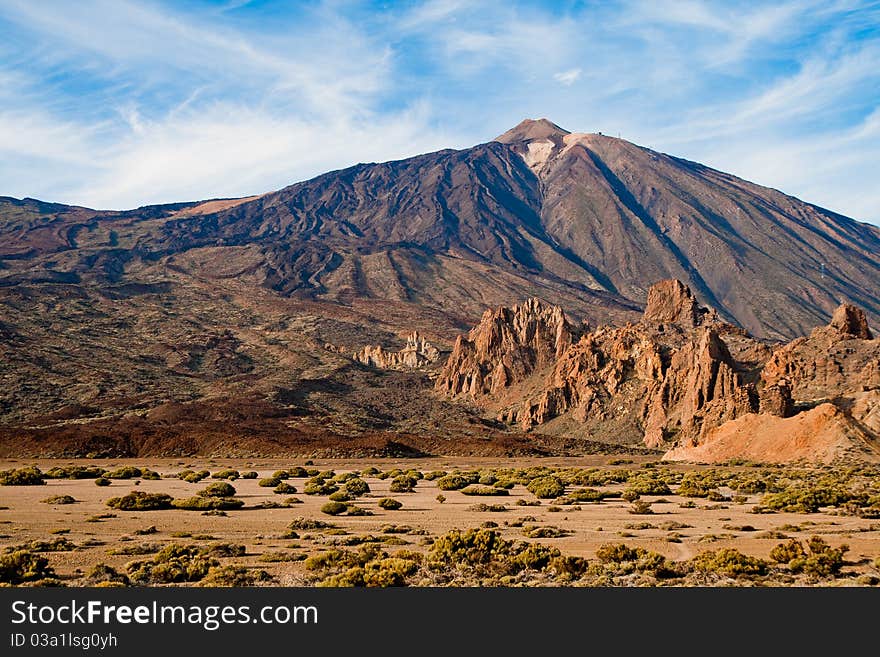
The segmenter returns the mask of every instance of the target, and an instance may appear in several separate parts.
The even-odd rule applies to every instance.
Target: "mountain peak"
[[[516,126],[497,137],[493,141],[508,144],[539,139],[556,138],[560,139],[571,133],[545,118],[537,119],[525,119]]]

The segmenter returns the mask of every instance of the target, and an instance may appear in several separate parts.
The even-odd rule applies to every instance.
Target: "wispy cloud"
[[[566,86],[570,86],[581,77],[582,69],[578,68],[574,68],[565,71],[554,73],[553,78],[558,82]]]

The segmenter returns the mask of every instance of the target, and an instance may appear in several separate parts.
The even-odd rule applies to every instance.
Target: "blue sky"
[[[489,140],[527,117],[546,117],[573,131],[617,134],[636,143],[701,162],[863,220],[880,223],[880,2],[798,0],[774,3],[702,1],[541,2],[436,0],[425,2],[278,2],[268,1],[0,0],[0,194],[111,208],[263,192],[358,162],[393,159],[446,147],[458,148]]]

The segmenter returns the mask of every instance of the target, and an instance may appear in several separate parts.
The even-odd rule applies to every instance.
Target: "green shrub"
[[[477,512],[505,512],[508,510],[507,507],[502,504],[491,504],[479,503],[471,506],[467,508],[468,511]]]
[[[771,550],[770,557],[775,562],[787,565],[791,561],[805,557],[806,553],[802,544],[798,539],[792,539],[785,543],[780,543]]]
[[[241,476],[238,470],[230,469],[226,469],[213,474],[212,478],[216,479],[227,480],[235,480]]]
[[[378,504],[380,508],[387,510],[397,510],[403,507],[403,504],[399,501],[393,498],[387,498],[387,497],[379,500]]]
[[[24,582],[35,581],[54,576],[54,572],[45,557],[35,555],[28,551],[22,550],[15,550],[9,553],[0,555],[0,583],[16,585]]]
[[[22,545],[9,546],[5,549],[8,551],[18,551],[49,552],[67,552],[77,549],[77,545],[70,541],[64,537],[58,537],[48,540],[35,540]]]
[[[599,502],[607,496],[605,493],[592,488],[582,488],[569,492],[565,497],[564,504],[571,504],[585,502]]]
[[[654,513],[651,507],[651,502],[646,501],[641,499],[638,499],[632,502],[631,508],[627,511],[631,514],[644,515],[652,514]]]
[[[86,580],[90,586],[96,586],[102,584],[113,583],[125,586],[129,585],[130,581],[126,575],[118,572],[112,567],[103,563],[98,563],[87,573]]]
[[[198,495],[202,497],[218,497],[222,498],[229,497],[233,497],[237,491],[232,485],[226,482],[219,482],[210,484],[204,489],[198,492]]]
[[[102,487],[109,486],[111,485],[111,481],[109,479],[102,477],[98,477],[100,478],[95,479],[95,485]]]
[[[330,495],[328,499],[335,502],[346,502],[351,501],[352,497],[344,490],[340,490]]]
[[[751,477],[737,480],[733,486],[737,493],[744,494],[751,494],[762,493],[767,490],[767,484],[763,479],[756,477]]]
[[[334,525],[333,525],[320,520],[302,517],[297,517],[288,526],[289,529],[293,531],[311,531],[334,528]]]
[[[20,486],[41,485],[45,484],[43,473],[37,467],[26,467],[28,468],[12,469],[4,471],[0,471],[0,485],[7,486]]]
[[[348,504],[346,510],[346,515],[351,516],[369,516],[374,514],[367,509],[353,504]]]
[[[306,569],[312,571],[339,571],[349,568],[363,565],[378,558],[383,558],[388,555],[375,545],[364,545],[357,552],[335,549],[308,557],[305,562]]]
[[[207,587],[243,587],[254,586],[272,581],[274,580],[269,573],[264,570],[235,565],[228,565],[220,567],[212,567],[205,578],[200,581],[199,585]]]
[[[444,491],[459,490],[471,484],[476,483],[479,477],[476,473],[452,473],[436,480],[436,484],[439,489]]]
[[[671,490],[666,482],[659,478],[658,473],[641,473],[631,477],[627,480],[628,490],[636,493],[639,495],[666,495],[671,494]]]
[[[604,544],[597,549],[596,555],[600,562],[605,563],[620,563],[633,561],[637,561],[641,554],[640,549],[636,548],[632,548],[622,543],[618,544]]]
[[[302,553],[297,553],[276,551],[274,552],[266,552],[260,555],[259,561],[267,563],[277,563],[302,561],[307,557]]]
[[[134,466],[125,466],[105,475],[107,478],[114,479],[129,479],[142,477],[143,473],[142,469]]]
[[[275,477],[271,477],[267,478],[262,478],[257,484],[262,487],[273,488],[279,485],[283,481],[279,478]]]
[[[471,529],[466,531],[454,530],[435,539],[428,553],[428,562],[434,567],[447,567],[459,564],[469,565],[486,564],[494,560],[501,560],[509,555],[512,543],[502,538],[499,532],[489,529]]]
[[[297,489],[292,485],[282,480],[272,491],[276,494],[285,494],[287,495],[296,493]]]
[[[240,544],[226,543],[216,543],[206,546],[201,549],[201,554],[211,557],[218,558],[225,558],[240,557],[246,555],[246,547]]]
[[[201,553],[199,547],[171,544],[162,548],[153,559],[147,561],[133,562],[127,566],[128,573],[132,582],[139,584],[162,584],[201,581],[213,566],[218,566],[219,562]]]
[[[526,487],[532,494],[541,499],[552,499],[563,495],[565,491],[565,486],[556,476],[545,476],[543,477],[538,477],[529,481]]]
[[[340,515],[346,511],[348,507],[345,503],[331,501],[324,504],[321,508],[321,512],[330,515]]]
[[[434,470],[436,471],[431,471],[424,474],[424,479],[428,481],[432,481],[446,476],[447,472],[442,470]]]
[[[529,538],[537,539],[540,538],[559,538],[568,536],[572,532],[553,526],[542,526],[529,525],[523,528],[523,535]]]
[[[240,477],[243,479],[257,479],[259,474],[255,471],[246,471],[248,472],[241,473]]]
[[[561,555],[550,560],[548,567],[558,578],[566,580],[574,580],[582,577],[589,567],[589,563],[585,558],[566,555]]]
[[[204,479],[210,476],[210,472],[206,470],[203,470],[198,472],[186,471],[179,473],[179,477],[185,481],[189,483],[198,483]]]
[[[771,559],[779,563],[786,564],[792,572],[797,573],[801,572],[818,577],[827,577],[838,573],[844,564],[844,555],[848,550],[848,546],[843,545],[838,548],[833,548],[820,537],[812,537],[805,546],[796,539],[792,539],[785,543],[781,543],[774,547],[770,555]]]
[[[44,503],[55,505],[62,505],[73,504],[78,501],[70,495],[55,495],[41,501]]]
[[[622,544],[606,544],[597,549],[597,557],[602,564],[613,573],[624,574],[635,571],[649,574],[660,579],[678,575],[674,565],[664,558],[661,554],[637,547],[633,548],[621,543]]]
[[[310,480],[306,485],[303,492],[308,495],[330,495],[334,493],[339,489],[337,485],[331,482],[329,482],[319,478]]]
[[[465,495],[472,496],[505,496],[509,495],[509,491],[503,488],[496,488],[490,485],[477,485],[473,484],[461,489],[460,492]]]
[[[704,498],[708,496],[709,492],[717,486],[717,482],[710,478],[707,479],[704,475],[697,471],[691,471],[684,474],[677,490],[678,496],[697,498]]]
[[[368,587],[390,587],[405,586],[406,578],[414,574],[418,569],[418,564],[412,561],[393,557],[388,557],[367,562],[363,567],[364,573],[364,585]]]
[[[105,469],[97,466],[56,466],[47,471],[44,475],[45,478],[54,479],[95,479],[102,476],[106,472]]]
[[[808,513],[817,513],[822,506],[837,506],[853,499],[854,495],[840,486],[794,486],[779,492],[765,494],[761,501],[761,506],[778,511],[784,511]]]
[[[697,571],[715,574],[728,577],[753,576],[765,575],[768,563],[761,559],[743,554],[733,548],[722,548],[715,551],[707,551],[691,559],[688,563]]]
[[[447,498],[441,493],[435,497],[435,498],[438,503],[443,504],[446,500]]]
[[[396,476],[392,481],[389,488],[390,492],[395,493],[407,493],[412,492],[417,484],[418,480],[416,477],[404,474]]]
[[[106,503],[109,507],[125,511],[140,511],[159,510],[171,508],[172,498],[170,495],[159,493],[149,493],[138,491],[134,491],[122,497],[117,497],[109,499]]]
[[[242,508],[245,505],[243,500],[230,497],[219,497],[203,496],[199,495],[194,497],[181,499],[174,499],[170,504],[175,508],[183,510],[210,511],[208,510],[233,510]]]
[[[366,494],[370,492],[370,487],[364,480],[358,477],[353,477],[346,480],[344,484],[344,490],[353,497],[358,497]]]

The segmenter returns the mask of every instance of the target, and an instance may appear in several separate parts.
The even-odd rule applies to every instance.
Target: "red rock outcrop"
[[[759,414],[751,414],[708,431],[696,444],[678,446],[665,456],[672,460],[721,461],[734,457],[743,457],[766,461],[786,461],[801,458],[824,461],[847,457],[880,461],[880,340],[873,339],[864,314],[860,309],[845,303],[839,307],[828,326],[815,328],[809,336],[797,339],[774,350],[761,371]]]
[[[662,281],[649,290],[647,310],[641,323],[618,328],[604,327],[586,333],[574,342],[560,309],[524,312],[525,307],[488,313],[467,338],[460,338],[437,383],[438,391],[455,394],[466,393],[507,422],[529,429],[568,414],[589,434],[612,429],[625,441],[643,440],[648,446],[658,447],[672,440],[697,441],[705,425],[710,427],[757,409],[758,400],[753,384],[745,384],[720,332],[733,330],[741,341],[742,332],[718,321],[715,313],[700,307],[690,290],[678,281]]]
[[[853,306],[841,305],[830,324],[774,350],[737,327],[722,322],[714,311],[701,307],[688,287],[675,280],[663,280],[650,289],[643,320],[621,327],[600,327],[576,337],[560,309],[532,300],[521,306],[487,312],[467,337],[460,337],[436,384],[438,392],[467,396],[503,421],[543,432],[608,439],[611,432],[619,442],[642,442],[650,448],[671,448],[667,458],[709,460],[743,456],[775,460],[809,458],[811,448],[819,461],[850,453],[869,459],[880,428],[880,341],[873,340],[863,312]]]
[[[845,304],[837,309],[829,326],[814,329],[809,336],[796,339],[774,351],[763,369],[761,377],[764,388],[782,383],[790,387],[793,400],[797,404],[808,405],[823,400],[843,399],[851,396],[854,392],[880,388],[880,340],[874,340],[863,314],[858,308]]]
[[[717,321],[717,315],[712,311],[701,306],[688,287],[678,280],[674,279],[668,279],[655,284],[649,289],[643,321],[649,323],[662,324],[667,323],[676,324],[683,327],[693,328],[707,321]]]
[[[662,381],[648,390],[644,443],[650,447],[660,447],[672,440],[694,444],[699,440],[705,428],[713,427],[757,409],[757,397],[753,386],[742,383],[726,345],[714,328],[708,328],[701,331],[673,354]]]
[[[479,324],[465,336],[458,336],[447,363],[436,382],[436,390],[451,395],[465,394],[474,397],[497,393],[503,389],[523,380],[534,372],[555,363],[572,341],[572,329],[560,307],[548,304],[535,297],[513,308],[502,307],[484,312]]]
[[[869,328],[866,316],[862,310],[850,304],[845,303],[838,307],[832,317],[829,327],[838,331],[841,335],[854,337],[866,340],[871,340],[873,336]]]
[[[403,368],[416,369],[427,366],[439,360],[441,352],[417,332],[413,332],[407,338],[405,346],[400,351],[391,351],[379,346],[367,346],[351,355],[353,359],[363,364],[382,369],[399,369]]]

